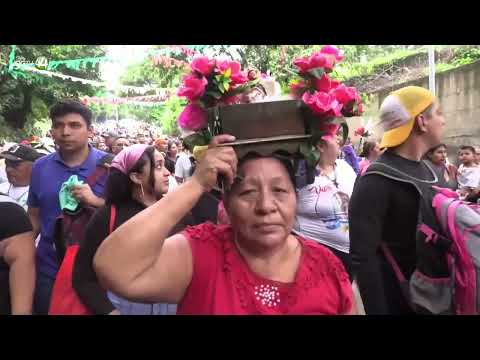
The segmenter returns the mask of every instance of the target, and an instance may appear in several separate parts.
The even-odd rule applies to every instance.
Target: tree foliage
[[[88,85],[56,78],[47,77],[29,72],[24,72],[23,76],[15,78],[5,70],[0,77],[0,120],[3,129],[11,128],[7,135],[14,134],[18,136],[32,135],[40,130],[33,123],[46,121],[48,107],[62,98],[77,98],[82,95],[91,95],[95,94],[95,89]],[[22,57],[28,62],[34,63],[38,57],[44,56],[49,60],[61,60],[95,56],[103,56],[105,52],[103,47],[95,45],[17,45],[16,50],[16,58]],[[73,70],[60,65],[56,71],[69,75],[87,79],[99,80],[99,72],[97,68],[92,68]],[[11,47],[7,45],[0,45],[0,53],[9,54]]]

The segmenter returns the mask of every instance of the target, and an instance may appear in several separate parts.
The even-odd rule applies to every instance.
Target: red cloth
[[[92,313],[82,302],[73,288],[72,281],[72,277],[75,260],[79,248],[78,244],[68,247],[55,281],[54,285],[48,315],[91,315]]]
[[[232,231],[229,225],[217,226],[209,223],[193,227],[189,227],[183,233],[187,238],[191,247],[194,265],[192,279],[188,289],[177,310],[177,314],[257,314],[261,315],[300,314],[321,314],[332,315],[348,313],[352,309],[353,295],[351,284],[340,260],[327,249],[314,241],[298,238],[302,246],[302,256],[294,283],[286,284],[264,279],[253,273],[237,250],[232,240]]]

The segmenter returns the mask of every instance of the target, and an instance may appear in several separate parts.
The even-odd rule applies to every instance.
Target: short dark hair
[[[468,150],[472,152],[474,154],[476,153],[475,148],[473,146],[467,145],[462,145],[461,147],[460,145],[459,151],[464,150]]]
[[[360,155],[360,157],[367,158],[370,156],[371,151],[375,148],[377,143],[374,141],[366,141],[363,145],[362,152]]]
[[[115,136],[112,142],[112,146],[117,140],[122,139],[126,139],[128,142],[129,140],[127,137],[123,136],[117,136],[116,138]]]
[[[173,140],[169,140],[168,143],[167,148],[167,152],[170,152],[173,145],[176,145],[178,149],[178,144],[177,142]]]
[[[189,144],[188,143],[188,142],[183,139],[181,141],[181,146],[182,144],[183,148],[191,152],[192,150],[193,152],[193,150]]]
[[[149,182],[153,189],[155,184],[154,171],[155,164],[154,155],[155,148],[151,146],[146,148],[146,149],[140,158],[127,175],[115,168],[110,168],[110,172],[107,180],[105,192],[105,200],[107,204],[113,204],[118,205],[126,202],[132,199],[133,182],[128,175],[133,172],[140,172],[149,159],[150,161],[150,175]]]
[[[438,149],[443,147],[443,148],[447,149],[447,148],[446,144],[442,143],[430,149],[425,155],[430,161],[435,151],[439,150]]]
[[[64,116],[71,113],[78,114],[83,118],[87,125],[87,127],[90,127],[92,122],[92,113],[90,109],[86,106],[80,102],[75,100],[63,100],[53,105],[50,109],[50,118],[54,124],[56,118]]]

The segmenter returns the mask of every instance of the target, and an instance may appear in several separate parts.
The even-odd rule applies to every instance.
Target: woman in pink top
[[[379,146],[378,142],[372,141],[366,141],[363,146],[363,150],[360,156],[364,159],[359,163],[359,175],[363,175],[368,168],[370,164],[376,160],[380,155],[382,152],[379,147]]]
[[[356,312],[351,285],[340,260],[320,245],[291,234],[295,216],[296,200],[293,169],[289,161],[276,156],[264,157],[254,153],[244,157],[237,166],[237,158],[233,148],[215,146],[220,143],[234,141],[228,134],[215,137],[205,156],[199,163],[192,178],[151,206],[129,220],[116,230],[103,242],[95,256],[94,264],[98,277],[107,288],[130,300],[148,302],[178,302],[178,314],[351,314]],[[175,222],[192,208],[203,193],[216,185],[220,174],[230,186],[223,201],[232,225],[216,225],[209,223],[190,228],[179,234],[167,237]]]

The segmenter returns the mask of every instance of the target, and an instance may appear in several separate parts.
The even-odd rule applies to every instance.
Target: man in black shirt
[[[416,233],[420,202],[419,193],[412,184],[400,182],[380,175],[372,174],[358,178],[350,201],[349,218],[352,264],[367,314],[406,314],[412,312],[402,295],[399,285],[390,265],[385,259],[380,250],[380,243],[386,243],[404,276],[408,279],[414,271],[416,260]],[[428,184],[434,184],[438,179],[421,160],[424,154],[432,147],[439,144],[445,122],[439,105],[431,92],[420,87],[411,86],[395,91],[384,100],[380,109],[380,120],[385,130],[380,147],[388,149],[378,160],[416,180]]]
[[[26,212],[21,206],[13,202],[6,196],[0,194],[0,304],[0,314],[32,314],[33,297],[35,285],[35,247],[32,238],[32,227]]]

